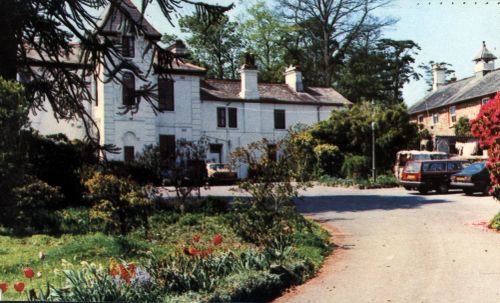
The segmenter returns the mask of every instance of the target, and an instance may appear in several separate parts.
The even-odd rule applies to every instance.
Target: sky
[[[432,60],[438,62],[444,61],[453,65],[457,79],[473,76],[475,63],[471,61],[481,48],[482,41],[486,41],[487,48],[500,58],[500,0],[480,0],[445,1],[429,0],[425,1],[415,0],[394,0],[390,6],[376,11],[377,16],[390,16],[399,19],[397,23],[384,31],[384,37],[399,40],[413,40],[422,48],[415,57],[415,68],[421,63],[425,63]],[[405,102],[409,106],[425,96],[428,88],[423,79],[418,81],[413,80],[404,87],[403,94]],[[162,33],[166,32],[179,34],[179,29],[170,25],[159,11],[152,4],[147,13],[148,19]],[[229,14],[231,18],[240,19],[247,7],[256,0],[222,0],[216,1],[204,0],[208,3],[226,5],[234,3],[235,7]],[[181,9],[179,14],[190,14],[189,9]],[[496,63],[496,68],[500,67],[500,59]],[[142,0],[133,0],[137,5]]]

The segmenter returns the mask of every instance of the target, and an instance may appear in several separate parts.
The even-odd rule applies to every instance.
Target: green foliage
[[[81,205],[85,202],[81,199],[85,189],[82,180],[87,169],[98,162],[97,155],[93,146],[88,143],[77,140],[70,141],[64,134],[60,134],[47,136],[43,136],[32,130],[27,130],[22,133],[26,148],[28,159],[29,173],[53,186],[59,187],[64,196],[64,202],[60,207]]]
[[[295,172],[296,179],[302,181],[307,181],[312,179],[320,173],[316,170],[322,166],[318,164],[316,155],[314,151],[317,141],[312,135],[308,128],[302,125],[299,125],[291,129],[290,129],[287,136],[283,142],[282,146],[284,153],[292,155],[294,161],[289,161],[289,168]]]
[[[341,165],[343,158],[343,156],[340,150],[337,146],[329,144],[319,144],[314,147],[314,153],[316,157],[318,168],[317,174],[323,174],[334,175],[338,174],[339,168]]]
[[[20,130],[28,125],[28,105],[24,95],[24,90],[21,86],[12,81],[7,81],[0,77],[0,174],[0,222],[5,222],[12,221],[11,211],[14,204],[12,189],[23,182],[23,178],[25,166],[25,161],[22,143],[20,135]]]
[[[28,183],[13,189],[13,191],[16,203],[15,208],[15,217],[14,221],[17,222],[16,228],[21,229],[17,231],[45,232],[49,231],[52,232],[57,229],[58,217],[54,214],[54,210],[60,207],[63,197],[58,188],[52,187],[43,181],[35,179],[29,179]]]
[[[318,182],[325,185],[330,186],[353,187],[357,187],[361,189],[371,188],[390,187],[395,187],[399,186],[398,180],[392,175],[378,175],[375,183],[372,178],[364,179],[347,179],[331,177],[327,175],[319,177]]]
[[[222,16],[218,22],[204,22],[196,15],[182,17],[179,21],[181,31],[190,35],[186,40],[193,52],[193,58],[196,63],[207,67],[208,76],[223,79],[227,78],[231,79],[235,79],[237,70],[239,67],[239,61],[241,53],[241,38],[238,32],[238,24],[235,22],[231,22],[227,16]]]
[[[248,18],[241,26],[242,30],[242,38],[244,42],[246,50],[254,54],[257,60],[257,65],[259,69],[259,80],[266,82],[279,82],[283,81],[283,75],[286,65],[284,60],[287,50],[286,48],[287,40],[298,28],[295,26],[291,26],[281,20],[276,11],[272,9],[263,1],[259,1],[252,6],[247,10]]]
[[[402,103],[402,90],[405,84],[409,83],[413,79],[418,81],[421,75],[416,72],[412,66],[415,61],[414,57],[420,48],[416,43],[410,40],[403,40],[379,39],[372,45],[367,43],[349,49],[347,53],[348,58],[339,71],[337,88],[347,99],[356,103],[366,100],[374,100],[379,104],[383,104],[387,106]]]
[[[493,229],[500,230],[500,213],[499,213],[493,217],[490,221],[488,226]]]
[[[91,217],[102,221],[106,227],[105,231],[109,233],[125,235],[131,230],[136,227],[141,226],[145,227],[147,232],[148,216],[152,207],[152,203],[150,199],[151,192],[148,193],[146,188],[140,188],[131,181],[111,175],[96,172],[85,184],[88,191],[86,197],[92,205],[91,213]]]
[[[454,125],[455,131],[455,135],[458,136],[468,137],[471,136],[471,126],[467,117],[460,117],[457,122],[455,126]]]
[[[369,160],[366,156],[350,155],[346,155],[346,156],[342,165],[341,171],[343,175],[352,178],[358,178],[362,177],[365,178],[369,175],[370,171],[369,164]]]
[[[374,107],[368,103],[364,102],[356,104],[347,111],[333,111],[328,120],[322,121],[313,126],[310,131],[313,138],[320,144],[329,144],[338,146],[344,155],[350,154],[356,156],[371,157],[372,151],[372,135],[371,122],[375,121],[376,149],[376,158],[377,170],[384,171],[391,169],[396,153],[400,150],[406,149],[411,146],[412,142],[417,135],[417,127],[413,124],[409,123],[409,116],[406,108],[403,104],[399,104],[388,107],[384,107],[377,105]]]

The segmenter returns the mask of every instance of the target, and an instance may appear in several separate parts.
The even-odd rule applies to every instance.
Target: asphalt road
[[[493,215],[500,211],[500,203],[489,197],[474,196],[468,197],[459,192],[442,195],[420,195],[400,189],[355,190],[339,188],[315,187],[305,192],[303,200],[298,202],[299,209],[303,214],[312,216],[334,229],[334,240],[338,246],[334,254],[326,263],[319,276],[276,301],[281,302],[425,302],[500,302],[500,234],[488,230],[483,226]],[[227,187],[215,187],[203,194],[228,195]]]

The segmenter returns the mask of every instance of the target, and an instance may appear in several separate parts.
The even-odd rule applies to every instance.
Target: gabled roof
[[[414,114],[441,107],[455,104],[477,98],[488,96],[497,92],[500,91],[500,69],[492,71],[480,78],[475,77],[471,77],[447,84],[440,87],[426,96],[415,104],[411,106],[408,110],[410,114]]]
[[[241,82],[238,80],[222,80],[208,79],[201,82],[201,99],[207,101],[247,101],[269,103],[288,103],[297,104],[320,105],[351,105],[352,103],[332,88],[327,88],[311,87],[307,88],[302,92],[294,92],[287,84],[273,83],[259,83],[258,85],[260,100],[245,100],[239,96]]]
[[[150,24],[131,0],[121,0],[120,7],[127,13],[128,13],[134,22],[141,25],[147,37],[157,40],[161,39],[161,34]],[[104,13],[100,25],[103,33],[112,34],[121,33],[124,22],[128,21],[121,11],[115,7],[109,6]]]

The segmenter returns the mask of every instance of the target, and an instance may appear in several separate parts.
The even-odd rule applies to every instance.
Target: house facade
[[[149,47],[151,41],[156,42],[162,37],[145,19],[141,20],[147,31],[142,35],[120,31],[124,19],[118,11],[107,11],[102,22],[105,34],[114,35],[123,42],[122,54],[129,63],[143,71],[144,77],[139,78],[126,71],[120,73],[121,81],[107,78],[104,65],[97,68],[100,77],[89,79],[95,101],[88,104],[86,109],[96,124],[95,133],[99,133],[100,143],[113,145],[120,148],[119,152],[106,154],[107,159],[129,161],[147,145],[159,145],[162,158],[174,158],[176,141],[182,139],[194,141],[204,138],[208,141],[207,162],[228,162],[230,153],[235,149],[265,138],[272,144],[285,137],[289,127],[299,123],[309,125],[327,118],[332,110],[342,110],[352,104],[332,88],[303,87],[300,69],[293,67],[288,68],[285,75],[286,83],[259,83],[257,67],[248,61],[240,69],[241,80],[221,80],[205,79],[205,69],[176,59],[171,65],[161,66],[161,57]],[[47,105],[48,111],[30,116],[32,126],[43,134],[64,133],[70,138],[82,138],[86,135],[83,121],[56,121]],[[136,90],[147,85],[157,87],[157,104],[161,111],[157,112],[146,102],[141,103],[137,111],[124,112],[122,107],[136,103]],[[178,41],[167,49],[174,54],[187,52],[182,42]],[[131,1],[123,1],[125,7],[131,16],[141,16]],[[244,177],[247,171],[241,170],[239,176]]]
[[[481,49],[473,60],[475,64],[473,76],[458,80],[451,81],[447,81],[444,67],[438,64],[433,65],[433,89],[429,94],[409,108],[410,118],[411,122],[417,124],[422,128],[429,130],[433,137],[435,149],[449,153],[458,153],[455,147],[458,141],[471,142],[476,142],[475,138],[455,138],[455,125],[460,118],[464,117],[470,120],[475,118],[484,104],[500,90],[500,69],[495,69],[495,64],[496,56],[488,50],[484,41]]]

